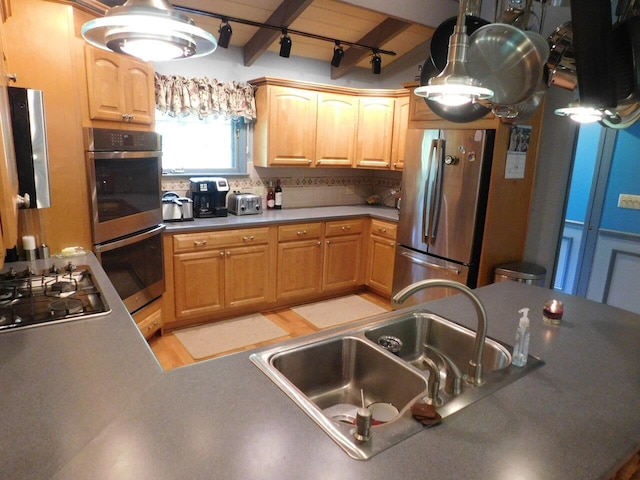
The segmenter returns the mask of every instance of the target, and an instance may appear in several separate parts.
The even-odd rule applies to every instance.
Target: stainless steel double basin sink
[[[437,315],[421,310],[405,312],[393,312],[373,318],[369,322],[286,343],[251,355],[251,361],[258,367],[344,450],[354,459],[366,459],[424,429],[424,425],[413,417],[410,406],[427,398],[429,382],[428,357],[437,364],[440,375],[437,412],[443,419],[525,375],[542,365],[542,361],[532,356],[524,367],[511,366],[511,347],[491,338],[485,338],[483,357],[484,385],[477,386],[461,381],[461,391],[454,391],[452,385],[471,358],[476,332]],[[363,441],[354,437],[354,421],[357,410],[363,403],[373,411],[373,406],[383,405],[386,417],[379,421],[374,414],[370,439]],[[379,344],[384,342],[381,338],[400,340],[401,346],[393,353]]]

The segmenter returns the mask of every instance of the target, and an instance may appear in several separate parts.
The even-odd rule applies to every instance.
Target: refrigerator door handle
[[[437,234],[439,222],[442,200],[442,194],[443,175],[444,163],[445,139],[438,139],[437,144],[437,153],[435,161],[435,190],[433,198],[433,206],[431,222],[431,239],[435,240]]]
[[[434,162],[437,162],[438,152],[440,140],[435,138],[431,143],[427,165],[425,169],[427,173],[425,181],[425,188],[422,229],[422,233],[425,243],[429,243],[432,227],[434,200],[434,189],[433,187],[434,175],[432,175],[432,170]]]
[[[401,255],[408,258],[411,262],[428,268],[437,270],[441,270],[454,273],[458,276],[461,272],[461,270],[456,268],[439,265],[428,262],[414,256],[407,252],[402,252]]]

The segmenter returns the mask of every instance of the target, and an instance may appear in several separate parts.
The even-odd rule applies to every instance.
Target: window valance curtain
[[[256,111],[254,91],[254,87],[250,84],[238,82],[222,82],[215,79],[203,78],[190,78],[179,76],[168,76],[155,73],[155,90],[156,108],[163,113],[173,116],[197,115],[201,119],[211,115],[215,117],[234,118],[244,117],[245,121],[251,122],[256,119]]]

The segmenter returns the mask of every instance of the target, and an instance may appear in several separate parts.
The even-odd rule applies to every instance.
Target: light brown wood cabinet
[[[364,97],[359,99],[358,121],[356,145],[356,165],[360,167],[389,169],[391,165],[391,152],[395,102],[393,98]]]
[[[392,292],[393,275],[395,258],[397,228],[396,224],[375,219],[371,219],[371,226],[368,241],[368,247],[365,283],[369,288],[386,297],[390,297]]]
[[[395,100],[394,119],[392,142],[391,165],[394,170],[403,170],[405,159],[405,152],[407,133],[410,104],[410,99],[409,95],[399,97]]]
[[[317,97],[316,92],[309,92],[304,90],[278,86],[270,86],[257,92],[256,99],[260,109],[254,131],[261,133],[254,137],[254,164],[261,166],[311,166],[315,158]]]
[[[363,247],[362,236],[364,224],[364,219],[351,219],[326,222],[325,229],[325,242],[323,268],[323,291],[336,290],[363,285],[362,256]]]
[[[350,167],[354,164],[355,156],[355,146],[358,112],[358,98],[349,95],[330,93],[318,93],[317,129],[315,166],[337,166]]]
[[[157,299],[139,310],[132,315],[139,329],[146,339],[148,339],[161,329],[163,325],[162,310],[162,303],[161,299]]]
[[[86,45],[85,52],[86,71],[89,117],[91,121],[99,120],[149,125],[153,124],[155,103],[154,96],[154,71],[151,65],[124,55],[110,52]]]
[[[322,286],[322,222],[278,226],[278,253],[276,291],[277,299],[289,299],[320,294]]]
[[[254,165],[262,167],[278,166],[345,167],[391,169],[393,158],[403,158],[404,135],[408,119],[408,98],[406,89],[392,90],[360,90],[351,88],[267,78],[261,78],[249,82],[257,86],[256,99],[258,118],[254,130]],[[396,100],[401,97],[399,112],[396,116]]]
[[[224,309],[254,305],[265,304],[273,300],[273,296],[270,279],[272,253],[270,249],[268,228],[257,228],[218,232],[210,232],[173,235],[173,276],[172,281],[176,320],[212,314]]]
[[[343,220],[308,222],[231,230],[165,234],[163,238],[166,279],[166,291],[162,298],[164,328],[169,329],[292,305],[355,292],[363,288],[366,259],[364,236],[369,230],[369,218],[348,218]]]

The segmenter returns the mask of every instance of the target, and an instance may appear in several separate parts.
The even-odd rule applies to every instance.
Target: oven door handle
[[[100,254],[100,253],[109,251],[145,240],[154,236],[160,233],[166,229],[165,224],[160,224],[152,229],[139,234],[137,234],[118,240],[94,245],[94,249],[96,253]]]

